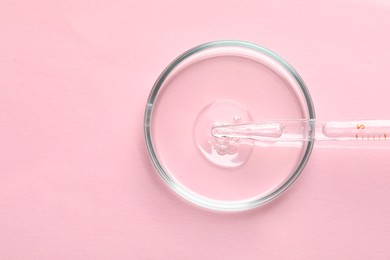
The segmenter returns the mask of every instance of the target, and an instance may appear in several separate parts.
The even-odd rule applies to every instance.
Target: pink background
[[[143,113],[146,100],[153,83],[166,65],[180,53],[197,44],[217,39],[240,39],[254,42],[274,50],[296,67],[309,87],[316,107],[317,117],[322,119],[377,118],[390,119],[389,103],[390,33],[390,3],[383,1],[309,1],[177,1],[14,1],[0,0],[0,259],[303,259],[390,259],[390,217],[390,149],[383,147],[370,148],[356,144],[337,149],[332,144],[316,146],[310,161],[297,183],[280,199],[262,208],[243,213],[229,214],[215,213],[194,207],[173,194],[156,174],[148,158],[143,140]]]

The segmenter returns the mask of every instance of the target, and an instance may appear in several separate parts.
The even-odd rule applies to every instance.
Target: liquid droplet
[[[206,159],[215,165],[225,167],[238,167],[247,161],[253,149],[253,143],[247,140],[242,140],[238,138],[226,137],[216,137],[212,135],[212,127],[218,125],[231,124],[248,123],[253,121],[253,120],[248,110],[243,106],[237,102],[230,100],[217,100],[201,110],[196,120],[194,130],[194,139],[199,151],[203,154]]]

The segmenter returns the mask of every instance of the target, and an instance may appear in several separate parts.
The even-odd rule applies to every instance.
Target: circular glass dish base
[[[188,201],[209,209],[227,211],[238,211],[257,207],[275,198],[294,182],[304,167],[312,149],[312,142],[296,142],[284,143],[278,142],[264,143],[234,138],[217,138],[212,135],[212,126],[224,124],[237,124],[276,119],[314,119],[314,112],[310,97],[304,84],[295,71],[281,58],[263,47],[245,42],[233,41],[220,41],[201,45],[184,53],[172,63],[162,74],[153,88],[149,98],[145,114],[145,136],[149,154],[159,174],[172,189]]]

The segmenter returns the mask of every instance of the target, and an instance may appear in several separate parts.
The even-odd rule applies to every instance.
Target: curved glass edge
[[[266,196],[250,201],[231,201],[229,202],[205,198],[190,191],[181,185],[177,183],[166,173],[158,160],[155,152],[151,135],[151,118],[153,110],[153,105],[160,89],[170,72],[184,60],[190,56],[205,49],[226,46],[248,48],[262,53],[270,57],[279,63],[290,72],[300,86],[305,98],[309,115],[309,119],[315,119],[315,115],[314,106],[309,92],[303,80],[295,69],[276,53],[266,48],[259,45],[244,41],[232,40],[222,40],[205,43],[197,46],[183,53],[167,66],[165,70],[160,74],[151,91],[147,101],[144,117],[144,135],[147,148],[148,154],[154,166],[162,179],[168,184],[170,188],[183,198],[196,205],[204,208],[217,211],[232,212],[243,211],[253,209],[265,204],[275,199],[285,192],[296,180],[304,169],[311,154],[314,145],[314,141],[308,141],[305,152],[300,163],[292,176],[282,185],[277,189]],[[312,130],[309,135],[314,136],[314,132]],[[314,129],[311,122],[310,128]]]

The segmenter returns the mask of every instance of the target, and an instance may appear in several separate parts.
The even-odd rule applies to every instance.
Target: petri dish
[[[213,127],[228,124],[240,124],[277,119],[316,119],[310,95],[300,76],[288,63],[275,53],[261,46],[252,43],[240,41],[217,41],[200,45],[187,51],[174,60],[162,73],[154,85],[147,101],[144,123],[145,139],[150,158],[156,170],[169,187],[187,201],[204,208],[221,211],[240,211],[255,208],[273,200],[283,193],[299,176],[310,156],[313,145],[313,141],[281,142],[259,142],[249,139],[216,137],[213,133]]]

